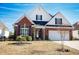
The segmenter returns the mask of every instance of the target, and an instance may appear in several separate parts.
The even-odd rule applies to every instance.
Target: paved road
[[[79,41],[64,41],[64,45],[74,48],[78,50],[79,50]],[[60,43],[61,43],[61,41],[55,41],[53,42]]]

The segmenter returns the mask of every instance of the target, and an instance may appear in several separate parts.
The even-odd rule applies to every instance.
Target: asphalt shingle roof
[[[44,25],[49,21],[32,21],[37,25]]]

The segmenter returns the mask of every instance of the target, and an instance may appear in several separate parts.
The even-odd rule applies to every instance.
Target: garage
[[[58,41],[62,40],[63,38],[64,41],[69,40],[69,31],[55,31],[51,30],[50,32],[49,30],[49,35],[48,36],[50,40]],[[61,38],[62,36],[62,39]]]

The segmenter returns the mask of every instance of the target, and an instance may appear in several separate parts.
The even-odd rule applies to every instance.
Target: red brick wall
[[[22,20],[18,22],[18,25],[22,25],[27,24],[25,25],[30,26],[32,24],[27,17],[23,17],[25,18],[22,18]]]
[[[14,32],[15,30],[15,34],[16,36],[20,35],[20,26],[25,24],[29,29],[29,35],[31,35],[32,31],[31,30],[31,26],[32,24],[27,17],[22,18],[18,23],[15,23],[19,26],[15,27]]]

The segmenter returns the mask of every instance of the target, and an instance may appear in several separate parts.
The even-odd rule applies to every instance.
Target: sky
[[[79,21],[79,4],[77,3],[46,3],[42,4],[44,3],[40,4],[28,3],[21,3],[23,4],[19,3],[0,3],[0,21],[1,21],[8,27],[9,31],[12,31],[13,33],[13,24],[22,16],[29,13],[30,12],[35,8],[40,5],[49,13],[52,15],[56,14],[57,12],[61,12],[67,19],[72,25],[76,22]]]

